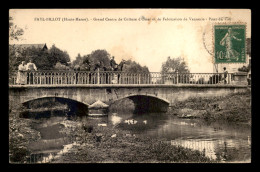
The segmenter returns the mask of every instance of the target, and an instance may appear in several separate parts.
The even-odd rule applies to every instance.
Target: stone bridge
[[[177,101],[181,101],[185,100],[189,98],[198,97],[211,97],[222,96],[230,94],[230,93],[243,92],[247,90],[247,85],[231,85],[205,84],[201,85],[185,84],[172,85],[160,84],[152,85],[154,84],[143,84],[139,85],[133,84],[96,84],[91,85],[81,84],[76,85],[9,85],[9,108],[13,108],[13,105],[21,104],[35,100],[45,98],[53,98],[53,97],[65,99],[81,103],[87,106],[99,100],[109,105],[119,100],[126,98],[132,99],[137,108],[145,108],[154,111],[160,110],[165,111],[165,107],[166,108],[173,105]]]

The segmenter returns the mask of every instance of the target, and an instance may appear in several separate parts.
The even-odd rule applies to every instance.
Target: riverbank
[[[191,98],[185,101],[177,102],[171,107],[167,113],[171,115],[175,115],[182,118],[202,118],[208,121],[223,120],[229,122],[246,123],[251,125],[251,91],[247,90],[246,92],[240,93],[236,93],[225,96],[220,97],[208,98],[201,98],[203,97],[195,98]]]
[[[9,162],[12,163],[26,163],[26,160],[27,156],[30,152],[28,148],[29,143],[35,141],[39,140],[41,137],[39,132],[31,128],[32,122],[32,120],[20,117],[21,113],[21,112],[25,110],[22,106],[17,106],[10,110],[9,111]]]

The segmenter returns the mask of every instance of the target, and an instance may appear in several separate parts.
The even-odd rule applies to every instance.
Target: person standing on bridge
[[[228,70],[227,72],[226,67],[223,68],[224,72],[223,77],[224,84],[227,84],[227,80],[228,76],[227,78],[228,74]]]
[[[27,62],[27,67],[26,65],[27,69],[27,70],[32,71],[37,71],[37,68],[35,64],[31,62],[33,61],[31,59],[28,64]]]
[[[118,64],[115,62],[114,57],[113,55],[110,61],[110,65],[113,71],[118,71]],[[118,81],[118,75],[114,73],[113,76],[113,78],[111,82],[112,84],[116,84]]]
[[[25,61],[21,61],[23,62],[18,66],[17,81],[17,84],[21,85],[25,85],[27,81],[27,77],[26,68]]]
[[[37,71],[37,68],[35,64],[31,62],[33,61],[31,59],[28,64],[27,62],[26,70],[28,71],[32,71],[30,72],[28,72],[28,80],[27,80],[29,84],[33,84],[33,73],[31,72],[36,71]]]

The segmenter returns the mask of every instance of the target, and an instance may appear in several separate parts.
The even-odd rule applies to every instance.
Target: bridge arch
[[[120,100],[127,98],[133,101],[135,105],[135,111],[133,111],[137,113],[142,112],[166,112],[170,104],[171,103],[167,100],[158,96],[150,94],[129,94],[131,95],[127,95],[114,100],[113,101],[112,103],[114,103]]]
[[[40,99],[49,98],[56,98],[65,99],[73,101],[84,104],[84,105],[89,106],[89,104],[84,102],[82,102],[76,99],[72,98],[70,98],[62,96],[43,96],[39,97],[34,97],[24,100],[21,101],[21,104],[24,104],[28,102]]]
[[[168,104],[170,104],[170,100],[169,102],[168,100],[158,96],[151,94],[142,94],[138,93],[140,94],[129,94],[114,100],[113,102],[117,101],[121,99],[127,98],[135,96],[143,96],[152,97],[162,101]]]
[[[82,116],[87,114],[88,112],[88,105],[86,104],[73,99],[61,97],[47,96],[43,96],[45,97],[41,97],[32,99],[22,102],[22,105],[28,109],[36,109],[40,107],[40,110],[42,105],[44,107],[48,106],[47,107],[47,111],[51,111],[64,110],[66,111],[68,115],[77,115]],[[55,108],[49,106],[53,104]],[[56,104],[60,108],[55,107]],[[67,107],[66,109],[64,108]],[[38,105],[39,107],[37,107]]]

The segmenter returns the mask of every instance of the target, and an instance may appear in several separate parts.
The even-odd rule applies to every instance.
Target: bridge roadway
[[[9,85],[9,106],[11,109],[13,105],[24,103],[39,99],[46,98],[51,98],[55,97],[58,98],[67,99],[81,103],[87,106],[99,100],[109,105],[119,100],[124,98],[128,98],[132,100],[139,107],[145,107],[150,109],[151,111],[159,109],[163,111],[170,106],[171,106],[177,101],[181,101],[185,100],[189,98],[198,97],[209,97],[224,96],[230,94],[230,93],[243,92],[247,90],[247,85],[214,84],[204,84],[200,85],[188,84],[128,84],[69,84],[63,85]]]

